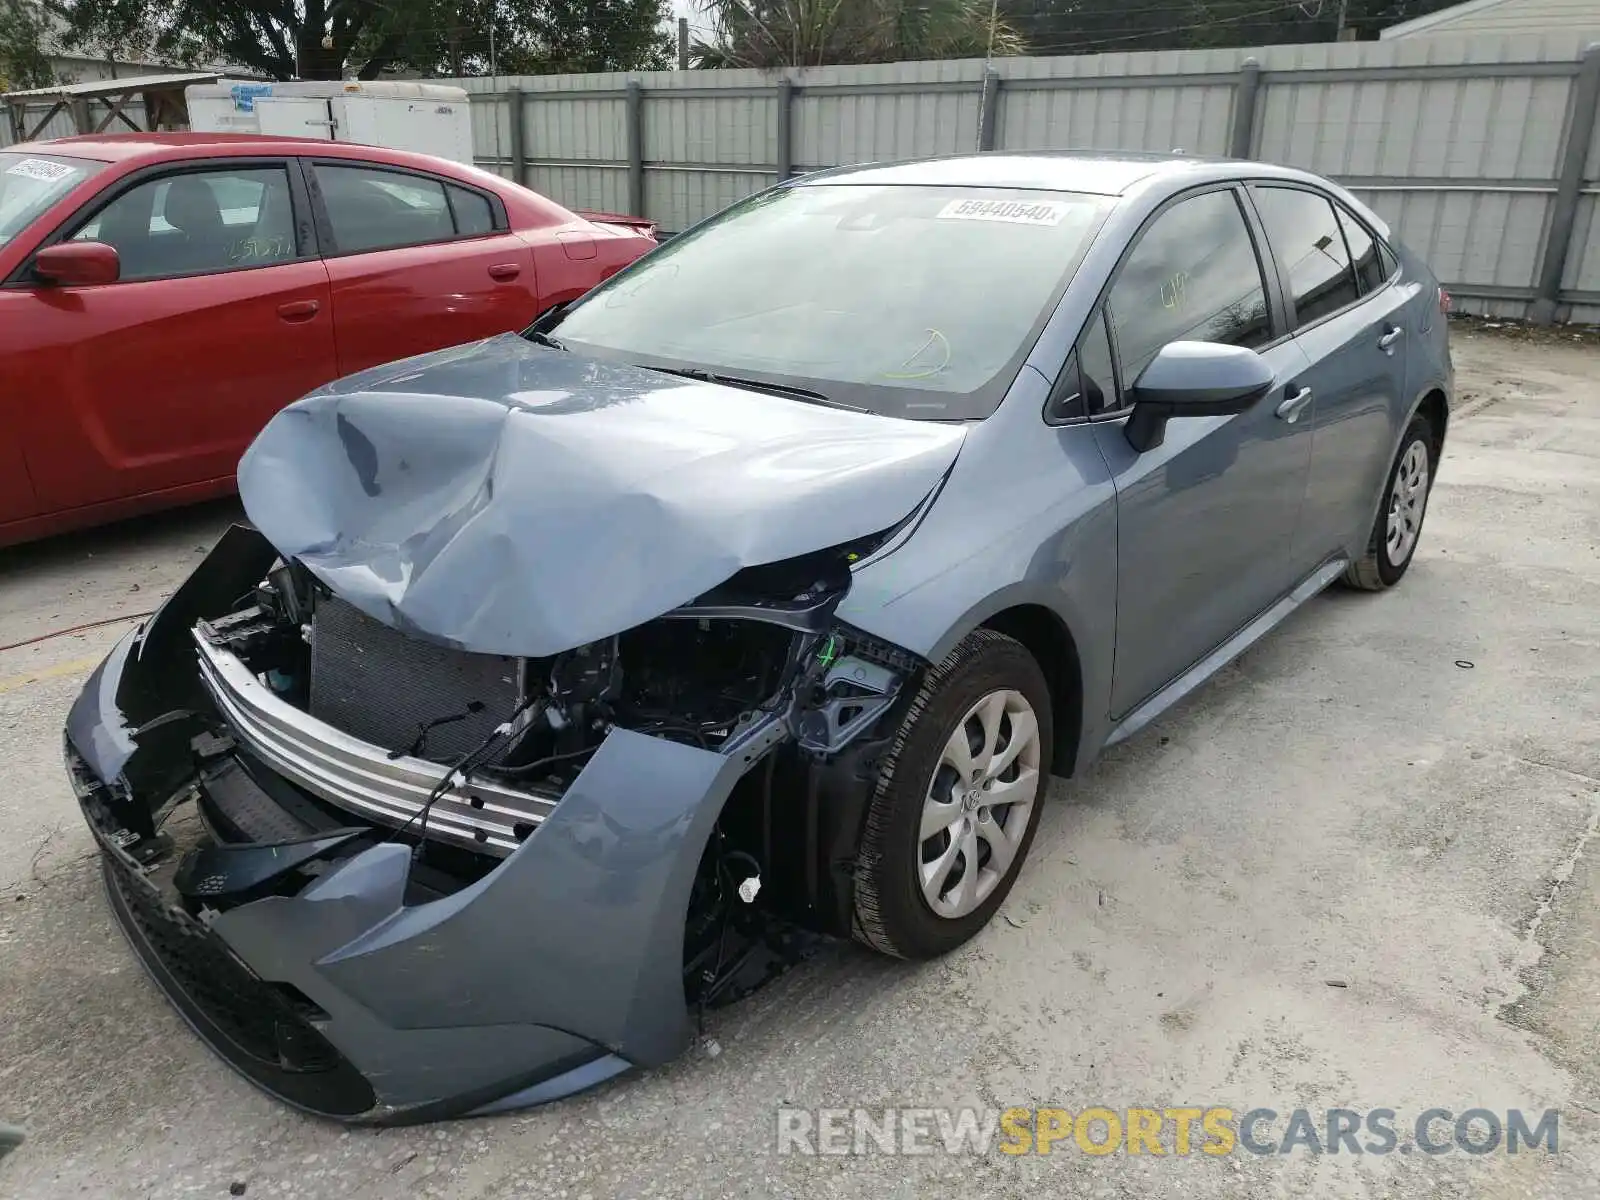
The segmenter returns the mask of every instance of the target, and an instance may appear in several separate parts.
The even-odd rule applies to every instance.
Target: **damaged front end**
[[[117,647],[74,705],[66,731],[68,771],[103,851],[111,905],[146,967],[198,1032],[241,1073],[290,1104],[342,1120],[409,1121],[537,1104],[678,1055],[691,1039],[695,1010],[747,992],[797,955],[814,935],[848,932],[851,866],[874,765],[916,689],[920,660],[835,620],[855,562],[878,551],[893,531],[738,572],[694,601],[610,636],[542,657],[475,652],[399,630],[366,614],[256,530],[236,526],[156,616]]]

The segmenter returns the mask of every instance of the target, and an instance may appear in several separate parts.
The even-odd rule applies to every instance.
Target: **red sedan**
[[[655,245],[647,222],[573,211],[491,174],[432,157],[365,146],[239,135],[145,134],[73,138],[11,147],[0,158],[0,545],[228,493],[241,452],[277,410],[323,383],[373,365],[524,327],[543,312],[580,295]]]

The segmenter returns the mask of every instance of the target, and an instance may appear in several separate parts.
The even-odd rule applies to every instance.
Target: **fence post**
[[[980,102],[980,115],[978,137],[978,150],[981,152],[994,150],[996,144],[998,109],[1002,80],[998,72],[991,67],[985,67]]]
[[[1253,58],[1247,58],[1242,65],[1238,81],[1235,87],[1235,99],[1229,156],[1239,159],[1249,159],[1252,155],[1255,127],[1255,119],[1261,72],[1260,64]]]
[[[630,215],[642,216],[644,209],[644,168],[642,112],[643,100],[643,90],[640,81],[634,80],[626,83],[626,135],[628,158],[628,202]]]
[[[792,129],[793,83],[789,77],[783,76],[776,85],[776,117],[775,128],[777,177],[779,184],[787,180],[793,175],[793,133]]]
[[[509,106],[509,127],[512,146],[512,179],[519,184],[527,187],[527,150],[525,138],[525,118],[526,114],[523,90],[519,87],[512,87],[507,94],[507,102]]]
[[[1568,109],[1567,138],[1563,149],[1560,174],[1534,300],[1528,318],[1536,325],[1548,325],[1553,322],[1571,243],[1589,149],[1593,137],[1600,100],[1600,42],[1587,47],[1572,85]]]

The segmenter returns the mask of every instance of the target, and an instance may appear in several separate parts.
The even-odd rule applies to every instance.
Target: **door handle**
[[[302,322],[313,318],[320,310],[320,302],[314,299],[288,302],[279,305],[277,311],[280,318],[288,322]]]
[[[1276,410],[1276,415],[1288,423],[1292,424],[1296,422],[1304,410],[1311,402],[1313,395],[1312,390],[1308,387],[1303,387],[1282,401]]]
[[[1378,347],[1386,353],[1392,353],[1392,348],[1397,341],[1403,337],[1404,329],[1398,326],[1392,326],[1377,341]]]
[[[495,264],[488,267],[488,274],[495,280],[504,281],[514,279],[520,274],[521,268],[517,263],[504,263],[502,264]]]

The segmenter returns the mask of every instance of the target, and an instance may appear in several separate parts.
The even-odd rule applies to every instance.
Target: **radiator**
[[[354,737],[389,750],[409,750],[422,724],[465,712],[474,700],[484,705],[480,711],[430,730],[420,757],[450,763],[475,748],[513,713],[519,698],[519,661],[514,658],[454,650],[415,640],[363,614],[353,606],[334,597],[320,600],[313,616],[309,702],[311,715]]]

